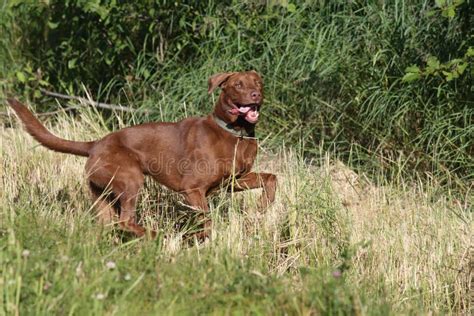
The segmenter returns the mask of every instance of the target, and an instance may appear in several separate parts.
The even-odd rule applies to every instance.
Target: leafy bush
[[[16,90],[47,83],[56,89],[79,94],[83,84],[99,98],[146,107],[159,105],[161,112],[157,119],[175,119],[208,111],[211,106],[205,93],[205,79],[215,71],[255,69],[265,75],[267,104],[261,126],[263,134],[271,134],[275,144],[285,141],[302,144],[307,155],[317,155],[316,142],[338,151],[342,158],[375,171],[392,170],[394,175],[415,170],[442,175],[444,180],[466,183],[473,179],[474,136],[472,86],[473,73],[472,56],[472,1],[437,1],[435,5],[428,1],[386,3],[366,1],[323,1],[292,4],[276,1],[265,3],[257,1],[225,2],[115,1],[70,0],[35,3],[11,2],[8,9],[12,17],[14,49],[20,50],[25,68],[16,74]],[[188,110],[177,104],[192,104]],[[170,107],[167,115],[162,113],[166,105]]]

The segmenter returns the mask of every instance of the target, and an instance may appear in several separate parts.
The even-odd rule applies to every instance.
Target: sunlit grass
[[[424,65],[428,55],[436,56],[442,61],[458,57],[465,49],[469,20],[466,1],[451,20],[432,12],[436,3],[424,0],[383,2],[331,1],[296,3],[291,13],[282,1],[268,1],[259,5],[244,0],[221,7],[211,0],[197,15],[185,6],[176,6],[172,14],[189,25],[205,23],[207,34],[177,32],[176,37],[160,39],[164,51],[147,51],[143,42],[133,49],[135,57],[109,73],[97,73],[105,59],[90,60],[77,66],[87,74],[97,74],[91,78],[72,77],[67,58],[59,58],[51,50],[63,56],[83,55],[65,44],[48,48],[47,37],[32,37],[59,20],[43,21],[35,5],[0,1],[0,92],[2,179],[0,225],[1,314],[252,314],[468,314],[472,307],[472,218],[474,166],[474,108],[471,98],[472,69],[449,83],[440,76],[403,84],[404,68],[413,64]],[[197,227],[191,211],[182,205],[181,197],[148,179],[139,199],[139,212],[142,223],[159,231],[156,241],[134,239],[113,227],[98,227],[83,172],[84,158],[54,153],[39,146],[18,125],[3,101],[8,94],[27,101],[40,112],[55,111],[66,106],[66,102],[38,96],[38,78],[52,80],[51,90],[149,111],[122,113],[98,110],[87,104],[71,104],[80,108],[65,114],[42,117],[54,133],[68,139],[85,140],[96,139],[115,129],[147,121],[176,121],[189,116],[208,114],[218,94],[206,95],[207,78],[216,72],[256,69],[264,78],[266,97],[257,131],[261,149],[255,169],[277,173],[279,186],[275,203],[262,213],[256,207],[259,190],[231,195],[221,192],[209,199],[214,223],[211,242],[200,244],[182,240],[185,233]],[[44,48],[27,46],[34,39],[43,39]],[[115,49],[115,41],[106,43],[107,54]],[[37,2],[42,10],[50,6],[52,2]],[[101,26],[88,35],[103,34]],[[26,75],[21,83],[17,71]],[[92,22],[94,14],[83,14]],[[80,47],[86,51],[100,47]]]
[[[255,169],[277,173],[279,186],[275,203],[262,213],[256,207],[259,191],[234,194],[219,193],[210,200],[214,224],[212,240],[204,244],[183,241],[182,234],[193,226],[191,212],[180,204],[180,197],[149,180],[141,196],[139,210],[142,220],[159,231],[161,235],[154,241],[135,239],[111,227],[102,228],[96,224],[83,173],[84,158],[55,153],[44,149],[15,124],[13,116],[6,119],[1,132],[2,178],[2,204],[0,216],[1,286],[3,311],[7,314],[127,314],[159,313],[170,314],[233,313],[346,314],[453,313],[466,313],[471,306],[469,294],[469,273],[472,221],[469,195],[461,200],[434,179],[406,180],[400,178],[396,184],[384,182],[384,175],[377,186],[361,173],[356,173],[335,158],[333,154],[321,151],[321,159],[306,161],[293,149],[282,146],[272,152],[263,147]],[[59,114],[55,124],[49,126],[55,134],[72,139],[95,139],[108,132],[95,113],[83,111],[74,118]],[[14,127],[4,127],[11,121]]]
[[[436,1],[421,0],[413,2],[401,1],[384,2],[324,1],[308,1],[295,4],[290,11],[287,1],[246,1],[223,5],[219,1],[174,6],[170,12],[173,21],[180,21],[181,25],[169,34],[153,32],[160,18],[150,18],[150,30],[138,36],[132,29],[119,34],[129,40],[107,42],[106,27],[114,35],[115,27],[92,23],[95,14],[75,3],[65,4],[72,12],[84,10],[83,19],[90,24],[90,33],[79,34],[84,43],[96,40],[105,47],[87,47],[86,52],[103,51],[100,58],[92,58],[72,69],[67,68],[67,56],[74,59],[89,56],[76,48],[79,41],[68,38],[38,38],[31,34],[46,34],[50,26],[37,15],[43,9],[58,17],[53,23],[63,23],[55,29],[77,27],[58,11],[62,6],[48,3],[9,5],[8,1],[1,3],[0,23],[5,30],[0,36],[0,90],[26,99],[34,97],[39,77],[51,81],[50,90],[84,96],[88,92],[95,100],[149,110],[149,115],[135,114],[134,122],[151,120],[174,121],[188,116],[208,114],[215,100],[206,94],[207,78],[217,72],[255,69],[263,75],[266,100],[258,133],[267,139],[268,147],[276,148],[283,142],[301,145],[299,149],[307,157],[320,157],[320,146],[326,151],[334,151],[346,164],[364,171],[376,182],[378,173],[392,179],[429,174],[465,194],[474,178],[474,135],[472,90],[472,59],[463,75],[448,83],[441,74],[409,83],[402,82],[406,67],[414,64],[424,67],[428,56],[435,56],[442,62],[461,57],[469,45],[470,12],[466,1],[458,7],[452,20],[442,16]],[[124,63],[105,73],[97,73],[106,67],[103,56],[121,51],[122,42],[133,51]],[[58,105],[49,98],[36,96],[35,102],[41,111],[57,109]],[[142,4],[136,6],[137,16],[152,16],[160,11]],[[121,12],[133,12],[133,5],[123,3],[123,11],[112,12],[119,20]],[[25,73],[27,83],[21,83],[15,75],[19,70]],[[174,4],[165,1],[161,6],[169,9]],[[157,45],[154,51],[147,46],[152,40]],[[38,40],[43,45],[30,47]]]

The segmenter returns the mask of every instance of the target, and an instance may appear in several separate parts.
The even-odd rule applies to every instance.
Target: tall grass
[[[262,151],[255,168],[278,174],[279,184],[276,202],[262,213],[256,207],[259,192],[245,192],[230,196],[223,192],[210,199],[214,224],[211,241],[204,244],[183,241],[183,234],[192,227],[191,213],[180,204],[180,197],[149,181],[141,195],[139,211],[143,222],[161,232],[157,240],[150,241],[131,238],[112,227],[99,227],[95,222],[84,179],[82,158],[55,153],[44,149],[11,122],[14,127],[2,129],[2,193],[0,219],[0,255],[2,310],[5,314],[200,314],[204,313],[261,314],[275,313],[302,314],[384,314],[467,313],[472,308],[469,293],[472,213],[468,212],[469,201],[462,202],[434,180],[414,182],[400,178],[398,184],[375,185],[362,174],[357,174],[335,158],[334,154],[319,147],[321,159],[307,161],[294,149],[282,147],[273,153]],[[55,134],[72,139],[92,139],[108,133],[107,128],[92,111],[82,111],[74,119],[61,113],[49,127]]]
[[[423,78],[416,82],[406,83],[401,81],[406,67],[416,64],[423,67],[431,54],[443,62],[461,57],[471,43],[472,1],[468,0],[458,7],[454,19],[447,19],[432,1],[421,0],[413,2],[399,1],[380,2],[366,1],[323,1],[299,3],[292,7],[283,2],[259,2],[251,1],[222,3],[213,1],[177,4],[170,2],[126,4],[119,6],[106,2],[96,7],[53,1],[49,4],[7,6],[12,26],[10,42],[34,73],[40,67],[43,79],[53,85],[49,88],[83,95],[83,84],[100,100],[154,110],[153,120],[172,120],[208,112],[213,103],[206,93],[206,78],[215,72],[255,69],[264,75],[266,87],[266,104],[259,132],[269,139],[269,145],[277,145],[283,142],[302,144],[306,155],[317,156],[320,143],[328,150],[337,150],[339,158],[373,175],[379,172],[394,178],[401,173],[406,177],[416,173],[433,175],[448,185],[456,185],[464,193],[470,189],[463,184],[472,182],[474,174],[474,137],[472,89],[472,61],[462,77],[447,83],[442,76]],[[8,91],[23,95],[29,86],[8,80]],[[76,65],[69,69],[65,66],[68,60],[75,60]],[[51,102],[44,102],[41,109],[51,109]],[[129,26],[129,30],[120,30],[120,26]]]
[[[200,314],[204,313],[267,314],[467,314],[472,308],[470,297],[472,273],[472,186],[474,174],[474,107],[472,97],[472,62],[461,77],[449,82],[441,76],[429,76],[408,84],[401,80],[406,67],[415,64],[423,67],[431,54],[443,62],[462,56],[472,41],[472,0],[467,0],[457,9],[454,19],[444,18],[433,1],[323,1],[289,4],[284,1],[252,2],[128,2],[115,7],[117,2],[0,2],[0,102],[7,94],[29,99],[38,112],[60,109],[67,105],[39,95],[39,87],[148,110],[131,113],[102,112],[83,104],[71,104],[80,108],[43,119],[56,134],[69,139],[94,140],[112,130],[146,121],[173,121],[211,111],[216,96],[206,94],[207,77],[217,72],[255,69],[264,76],[266,98],[258,128],[260,154],[256,168],[278,174],[279,184],[276,202],[263,213],[256,208],[256,191],[229,195],[221,192],[210,200],[214,224],[212,241],[201,245],[182,240],[184,233],[196,227],[192,213],[180,203],[181,197],[148,180],[140,198],[139,211],[142,222],[161,232],[156,241],[136,240],[112,227],[98,227],[83,179],[83,159],[46,151],[18,128],[8,109],[2,106],[1,127],[2,185],[0,219],[0,310],[6,314]]]

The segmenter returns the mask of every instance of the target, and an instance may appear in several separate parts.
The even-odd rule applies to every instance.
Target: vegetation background
[[[258,130],[262,153],[258,167],[279,173],[279,200],[263,215],[256,214],[253,193],[230,198],[222,194],[211,201],[216,224],[213,241],[207,245],[185,244],[180,237],[193,223],[175,195],[150,183],[142,198],[142,219],[168,236],[154,242],[133,240],[116,231],[95,227],[81,177],[81,159],[46,152],[16,128],[16,120],[2,104],[2,208],[0,230],[2,306],[5,313],[135,314],[144,312],[191,313],[211,312],[316,314],[445,313],[468,313],[472,305],[469,297],[472,275],[472,214],[474,170],[473,0],[399,1],[139,1],[59,0],[29,1],[3,0],[0,4],[0,100],[11,94],[29,102],[37,112],[47,112],[43,120],[59,135],[73,139],[94,139],[116,128],[147,121],[173,121],[210,112],[215,98],[206,94],[207,77],[217,72],[254,69],[264,75],[266,100]],[[132,113],[99,109],[78,101],[53,100],[45,90],[133,108]]]

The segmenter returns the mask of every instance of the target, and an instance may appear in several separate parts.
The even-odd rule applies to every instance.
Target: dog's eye
[[[235,87],[239,89],[242,88],[242,83],[238,82],[235,84]]]

